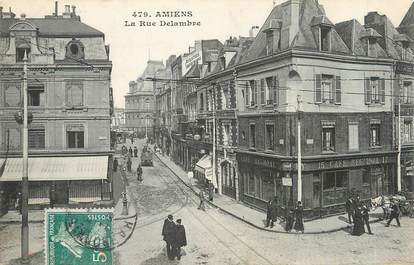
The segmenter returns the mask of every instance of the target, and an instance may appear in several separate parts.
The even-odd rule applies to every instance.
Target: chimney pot
[[[70,5],[65,5],[65,13],[70,13]]]
[[[55,12],[54,14],[57,18],[58,14],[58,1],[55,1]]]
[[[23,13],[21,15],[21,20],[25,20],[26,19],[26,15],[27,14]]]
[[[72,14],[75,15],[76,15],[76,6],[72,6]]]

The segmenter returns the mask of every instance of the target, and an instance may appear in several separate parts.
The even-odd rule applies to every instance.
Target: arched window
[[[84,59],[84,46],[79,40],[73,39],[66,45],[66,58]]]

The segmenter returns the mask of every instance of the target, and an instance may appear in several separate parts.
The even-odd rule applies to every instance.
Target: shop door
[[[68,204],[69,202],[68,182],[66,181],[56,181],[54,184],[53,190],[52,188],[51,190],[52,196],[51,201],[53,201],[53,204]]]
[[[382,168],[376,167],[378,168],[371,168],[371,185],[372,197],[375,198],[384,194],[383,187],[383,173],[381,169]]]
[[[8,212],[8,204],[9,206],[8,198],[4,182],[0,182],[0,217],[4,215]]]
[[[321,192],[322,194],[321,187],[321,183],[320,174],[316,173],[314,174],[313,175],[313,189],[312,204],[313,208],[317,208],[321,207]]]

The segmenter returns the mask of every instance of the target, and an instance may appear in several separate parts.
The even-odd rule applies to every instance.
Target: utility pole
[[[213,179],[215,179],[217,184],[218,194],[221,194],[221,180],[219,177],[217,180],[216,171],[216,100],[215,85],[217,84],[213,84],[212,97],[213,117],[213,161],[212,165],[213,169]]]
[[[23,79],[23,143],[23,165],[22,188],[22,216],[21,239],[21,264],[29,264],[29,259],[28,255],[29,251],[29,243],[28,208],[28,102],[27,87],[28,69],[27,62],[28,60],[26,50],[22,61],[24,62],[23,67],[24,74]]]
[[[401,192],[401,98],[399,94],[398,101],[398,143],[397,162],[397,191],[400,192]]]
[[[298,152],[297,157],[297,201],[302,201],[302,167],[301,142],[301,120],[302,116],[301,111],[301,97],[299,94],[297,97],[297,148]]]

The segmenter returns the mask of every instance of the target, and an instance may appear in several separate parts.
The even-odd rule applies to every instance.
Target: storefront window
[[[343,203],[346,201],[348,186],[348,171],[336,171],[334,172],[327,172],[323,174],[323,205],[329,205]]]
[[[271,171],[265,170],[264,172],[263,170],[262,181],[262,191],[261,196],[260,198],[266,201],[267,201],[273,197],[275,193],[275,188],[274,177]]]

